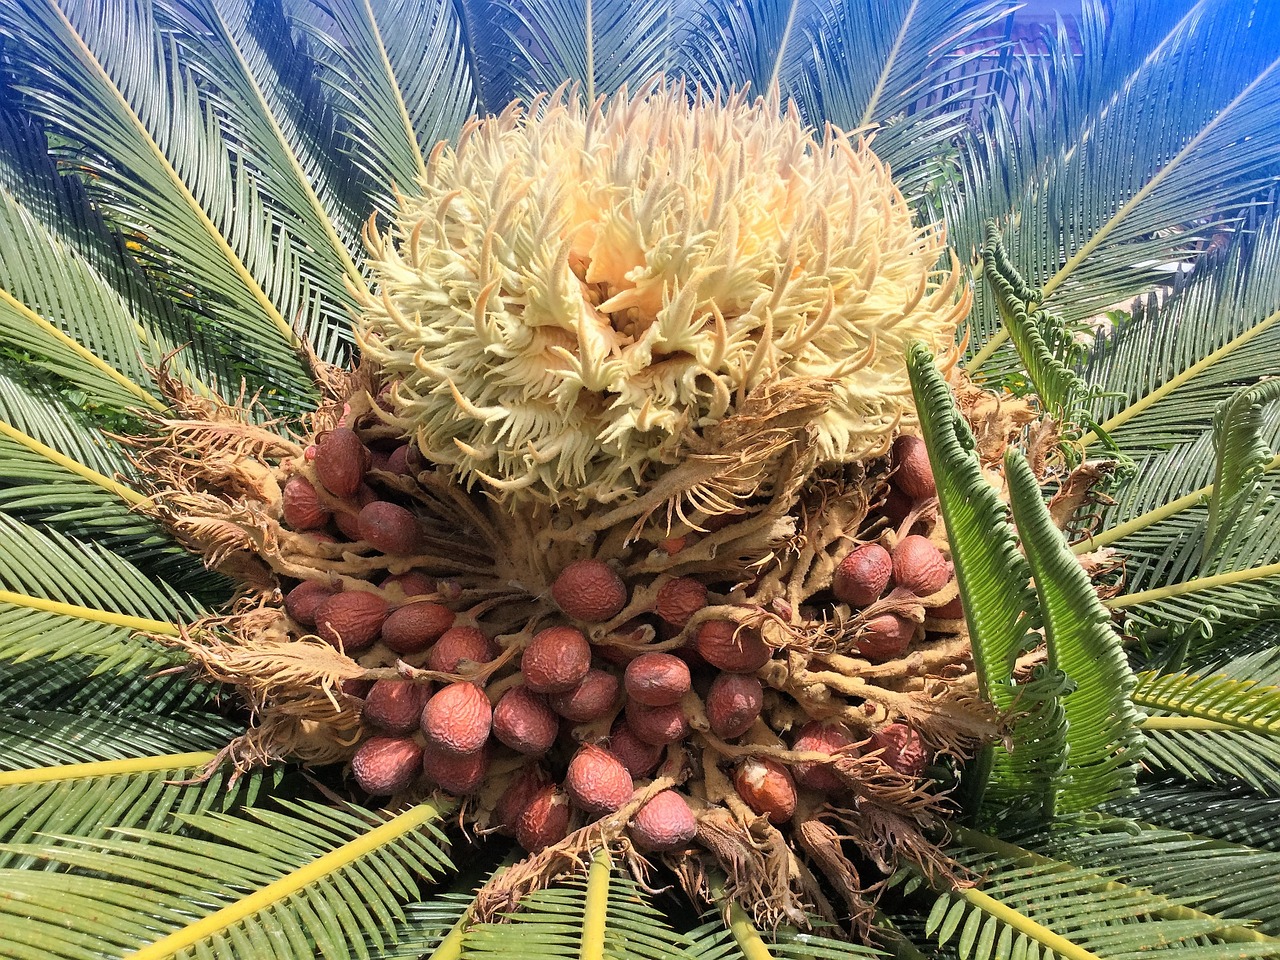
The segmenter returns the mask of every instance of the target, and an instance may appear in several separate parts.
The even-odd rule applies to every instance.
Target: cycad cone
[[[938,230],[918,227],[888,171],[862,141],[830,128],[819,140],[791,110],[737,96],[722,104],[690,95],[682,86],[657,86],[636,96],[589,105],[557,95],[468,124],[455,147],[442,143],[432,152],[419,196],[404,198],[390,234],[369,237],[382,295],[368,298],[357,330],[362,349],[395,387],[391,398],[404,426],[429,458],[452,465],[462,481],[559,505],[632,500],[683,457],[691,437],[740,410],[745,396],[769,383],[810,379],[830,385],[829,397],[814,414],[820,460],[850,461],[885,452],[895,428],[912,417],[903,351],[913,338],[946,355],[970,303],[956,270],[937,269],[946,248]]]
[[[852,745],[893,731],[962,757],[999,732],[992,709],[977,698],[962,624],[945,608],[956,596],[955,580],[928,597],[897,589],[859,608],[835,599],[832,575],[859,540],[891,546],[912,530],[946,546],[933,500],[895,507],[884,451],[913,417],[904,351],[916,339],[951,363],[956,327],[970,304],[936,229],[913,226],[911,211],[866,143],[830,130],[819,140],[773,102],[690,98],[684,88],[655,85],[640,95],[588,106],[559,95],[468,125],[457,144],[433,150],[418,198],[405,198],[389,236],[367,233],[381,285],[357,324],[364,362],[329,385],[334,401],[312,417],[308,448],[247,422],[216,435],[236,438],[212,457],[204,424],[171,428],[144,454],[155,472],[176,486],[164,499],[180,535],[216,560],[239,552],[258,602],[193,632],[184,645],[212,676],[242,685],[258,721],[228,752],[240,767],[288,756],[321,763],[350,758],[384,735],[345,681],[418,679],[484,687],[492,702],[523,675],[525,652],[554,630],[576,635],[592,672],[615,679],[604,715],[581,723],[563,720],[548,754],[534,759],[490,742],[470,755],[478,782],[447,780],[429,723],[403,749],[410,768],[365,789],[478,791],[465,816],[480,826],[493,825],[501,795],[530,763],[555,781],[580,743],[632,741],[658,750],[632,782],[637,792],[617,816],[577,809],[574,832],[505,874],[480,900],[479,917],[507,909],[512,892],[547,882],[589,846],[618,842],[649,795],[676,789],[699,826],[694,852],[727,873],[727,891],[765,922],[807,923],[804,856],[845,893],[851,915],[871,910],[841,838],[890,871],[901,857],[942,870],[930,833],[943,803],[915,771],[894,770],[872,753],[831,758],[789,748],[807,723],[838,723]],[[433,648],[406,653],[381,641],[349,653],[327,610],[323,637],[279,607],[279,592],[301,588],[312,581],[346,609],[367,593],[382,611],[429,602],[493,642],[498,658],[447,674],[429,669]],[[696,682],[733,674],[754,705],[730,743],[712,734],[713,695],[693,684],[662,706],[623,702],[623,663],[661,651],[689,655]],[[389,554],[351,527],[372,497],[391,501],[413,527]],[[776,766],[796,822],[733,780],[737,768],[764,757]],[[335,522],[317,532],[282,515],[279,491],[301,478]],[[608,611],[584,612],[562,579],[575,569],[612,584]],[[826,761],[839,775],[834,793],[794,785],[784,766]],[[911,655],[867,654],[866,638],[888,618]],[[699,599],[677,617],[656,608],[673,581]],[[428,594],[406,594],[397,574],[426,578]],[[234,479],[206,479],[215,466]]]

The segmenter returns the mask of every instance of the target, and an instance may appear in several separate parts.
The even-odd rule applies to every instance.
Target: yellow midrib
[[[1262,579],[1273,576],[1280,576],[1280,562],[1266,565],[1228,572],[1117,597],[1104,601],[1104,605],[1111,609],[1118,609],[1171,598],[1222,586]]]
[[[1155,524],[1194,506],[1213,494],[1215,487],[1212,483],[1204,486],[1157,508],[1153,509],[1077,543],[1072,546],[1073,552],[1078,555],[1093,551]],[[1273,471],[1280,467],[1280,455],[1276,455],[1262,467],[1264,473]]]
[[[1078,868],[1073,865],[1046,857],[1024,848],[973,829],[957,825],[952,827],[952,832],[959,841],[975,849],[1009,858],[1018,863],[1036,866],[1053,866],[1056,872],[1067,872]],[[976,905],[991,902],[1025,921],[1029,930],[1036,928],[1061,939],[1072,948],[1073,953],[1065,953],[1055,947],[1051,947],[1056,953],[1079,960],[1092,960],[1096,955],[1060,936],[983,894],[984,900],[965,898]],[[1251,942],[1274,943],[1275,939],[1248,928],[1224,923],[1221,929],[1210,935],[1229,942]],[[1171,920],[1217,920],[1213,916],[1176,903],[1170,903],[1151,911],[1151,915]],[[1101,891],[1132,889],[1131,885],[1098,876],[1098,884],[1094,889]],[[956,891],[961,896],[975,891]],[[1048,947],[1050,943],[1035,937]]]
[[[158,145],[145,125],[61,7],[59,0],[46,0],[82,55],[102,83],[109,89],[122,106],[130,123],[215,245],[220,249],[229,264],[260,308],[292,348],[297,346],[297,336],[278,309],[214,223]]]
[[[603,847],[595,853],[590,866],[583,913],[580,960],[605,960],[605,939],[610,891],[610,878],[612,870],[612,863],[607,847]]]
[[[1280,59],[1274,61],[1221,110],[1198,134],[1163,167],[1092,236],[1043,286],[1043,299],[1047,301],[1054,290],[1084,261],[1129,214],[1133,208],[1146,199],[1173,170],[1223,121],[1225,117],[1273,71],[1280,65]],[[982,366],[1009,337],[1007,330],[997,330],[966,367],[975,374]],[[1091,433],[1086,444],[1097,441],[1097,436]]]
[[[0,772],[0,787],[16,786],[67,780],[126,775],[159,771],[185,769],[203,766],[215,760],[218,754],[211,752],[189,752],[183,753],[67,764]]]
[[[426,176],[426,165],[408,109],[400,90],[400,86],[383,39],[381,27],[378,22],[370,0],[364,0],[364,6],[374,40],[395,100],[400,118],[404,128],[407,141],[412,147],[419,177]],[[400,185],[406,190],[411,185]]]
[[[902,25],[896,36],[885,63],[865,109],[859,125],[864,128],[874,121],[874,115],[890,74],[896,62],[909,27],[919,7],[919,0],[912,0],[911,4],[904,16]]]
[[[1121,410],[1099,427],[1108,434],[1158,402],[1218,361],[1259,336],[1280,320],[1280,310],[1277,310],[1252,327],[1230,341],[1189,366],[1184,370],[1135,402]],[[1099,440],[1099,433],[1091,431],[1083,436],[1079,442],[1081,446],[1088,446]]]
[[[1220,700],[1230,691],[1242,698],[1255,697],[1276,700],[1280,697],[1280,687],[1223,677],[1190,677],[1192,689],[1170,685],[1169,680],[1178,678],[1160,677],[1149,671],[1138,675],[1138,684],[1131,697],[1136,706],[1171,712],[1180,716],[1148,718],[1148,721],[1166,721],[1198,720],[1215,726],[1203,726],[1198,729],[1216,729],[1220,726],[1232,729],[1265,733],[1280,732],[1280,713],[1269,716],[1250,716],[1245,710],[1203,704],[1199,701],[1208,696],[1213,704]],[[1191,729],[1192,725],[1154,723],[1149,729]]]
[[[287,158],[295,178],[303,189],[313,213],[319,221],[345,272],[358,289],[367,289],[367,281],[352,258],[346,245],[338,235],[333,223],[324,208],[311,182],[294,152],[289,146],[283,131],[269,105],[239,46],[235,41],[220,9],[215,3],[212,8],[223,30],[224,36],[261,108],[261,115],[266,118],[273,134]]]
[[[0,602],[68,617],[107,624],[141,632],[172,636],[178,636],[180,632],[178,626],[172,623],[131,616],[13,592],[0,589]]]
[[[731,933],[745,960],[774,960],[773,955],[763,940],[759,932],[746,913],[738,903],[728,899],[723,877],[714,874],[710,879],[710,890],[712,897],[727,915]]]
[[[59,452],[3,421],[0,421],[0,434],[55,464],[113,494],[132,506],[147,502],[148,498],[134,490]]]
[[[421,803],[358,838],[349,842],[217,911],[194,922],[128,955],[129,960],[161,960],[194,945],[243,920],[265,910],[430,821],[443,815],[443,809],[430,803]]]
[[[0,288],[0,300],[14,310],[25,320],[49,336],[148,406],[157,411],[165,410],[164,405],[143,388],[47,320],[36,313],[6,290]]]

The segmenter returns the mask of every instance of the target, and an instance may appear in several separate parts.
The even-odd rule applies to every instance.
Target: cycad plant
[[[0,699],[0,955],[19,957],[818,956],[1119,957],[1165,949],[1208,958],[1280,954],[1280,669],[1276,350],[1280,342],[1280,7],[1265,0],[1086,1],[1081,18],[1026,45],[1010,41],[1004,0],[775,3],[503,0],[20,0],[0,5]],[[473,707],[477,680],[496,704],[536,674],[568,727],[584,675],[557,689],[568,647],[534,655],[540,635],[590,637],[583,668],[637,700],[640,648],[694,649],[747,712],[717,717],[707,686],[679,693],[677,745],[597,811],[563,742],[532,775],[521,745],[442,750],[424,711],[414,746],[369,715],[370,679],[457,700],[440,724]],[[479,647],[442,664],[407,631],[393,641],[386,608],[466,623]],[[522,808],[570,809],[549,777],[564,778],[578,828],[502,817],[502,801],[527,780]],[[326,602],[355,595],[385,626],[370,655]],[[569,301],[613,317],[610,335],[552,328]],[[894,589],[849,585],[895,550]],[[568,738],[619,748],[613,716]],[[630,731],[674,706],[659,699],[626,711]],[[895,560],[909,540],[928,577]],[[670,583],[699,595],[672,614]],[[411,751],[412,776],[394,771],[395,750]],[[868,338],[866,316],[894,319]]]

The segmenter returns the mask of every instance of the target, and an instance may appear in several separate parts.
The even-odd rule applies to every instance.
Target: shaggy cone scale
[[[366,302],[356,370],[326,373],[327,404],[310,417],[297,444],[259,426],[250,412],[174,392],[173,405],[191,414],[136,442],[166,520],[227,570],[269,570],[275,582],[248,581],[235,611],[191,626],[178,641],[213,678],[238,683],[259,720],[225,754],[241,768],[269,760],[345,761],[365,794],[413,799],[437,789],[459,797],[467,824],[508,831],[532,856],[482,890],[477,914],[492,917],[512,891],[548,882],[603,843],[625,856],[676,850],[693,857],[678,874],[694,897],[711,869],[761,922],[801,924],[827,900],[814,877],[829,876],[849,915],[869,916],[880,875],[861,885],[867,866],[913,860],[936,874],[948,861],[932,840],[948,806],[925,773],[939,753],[964,758],[1001,735],[999,719],[979,696],[958,607],[931,478],[912,429],[899,345],[912,336],[946,350],[968,305],[954,273],[933,269],[944,249],[933,230],[920,230],[872,154],[835,132],[820,142],[791,119],[736,99],[713,124],[692,117],[721,109],[657,87],[629,113],[596,118],[596,137],[625,139],[661,130],[663,150],[726,151],[741,137],[749,163],[695,160],[706,198],[672,189],[671,236],[711,236],[688,277],[642,276],[645,253],[608,250],[619,231],[589,217],[603,187],[564,206],[561,160],[536,155],[527,167],[551,178],[503,185],[493,211],[463,210],[478,195],[449,185],[525,168],[510,162],[476,172],[518,139],[585,158],[573,108],[552,105],[546,122],[524,129],[519,109],[477,124],[463,140],[492,153],[433,152],[430,201],[409,200],[390,236],[367,235],[386,295]],[[504,342],[531,345],[496,374],[493,344],[450,340],[458,318],[403,307],[454,300],[426,290],[439,276],[499,276],[499,261],[453,270],[445,261],[505,248],[494,211],[521,208],[517,221],[549,198],[573,213],[565,273],[519,293],[531,325]],[[734,197],[733,236],[684,219]],[[817,857],[806,851],[804,826],[815,821],[846,840]],[[553,288],[584,297],[565,318],[534,295]],[[519,320],[520,309],[475,316],[477,337]],[[496,386],[535,368],[558,387]],[[775,227],[804,247],[775,264]],[[880,264],[873,293],[858,286],[868,256]],[[693,306],[706,303],[733,329],[719,332]],[[493,244],[444,221],[455,215],[491,235]],[[811,248],[857,235],[868,249]],[[794,263],[828,263],[831,276],[809,277]],[[715,287],[741,263],[753,279]],[[457,383],[424,380],[435,369],[455,371]],[[773,320],[755,316],[756,305],[774,302]],[[423,343],[416,367],[406,343]],[[642,204],[623,198],[622,218]]]

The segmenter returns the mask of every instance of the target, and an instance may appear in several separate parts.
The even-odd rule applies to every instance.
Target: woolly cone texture
[[[455,147],[442,143],[432,152],[419,197],[403,197],[397,221],[385,237],[366,231],[383,290],[367,299],[357,333],[363,350],[394,384],[394,410],[428,456],[452,465],[462,479],[560,504],[629,500],[680,458],[683,438],[736,412],[748,392],[770,379],[817,378],[834,383],[830,402],[816,414],[819,452],[824,460],[852,461],[885,452],[895,426],[912,418],[903,354],[912,338],[945,355],[970,304],[956,270],[937,269],[946,246],[938,228],[914,226],[910,209],[867,143],[831,128],[818,140],[793,110],[735,95],[722,105],[677,86],[657,85],[638,95],[585,106],[575,95],[555,95],[467,125]]]

